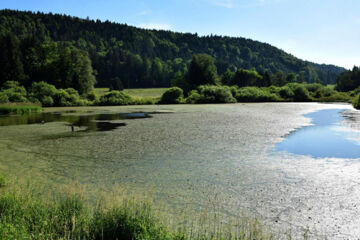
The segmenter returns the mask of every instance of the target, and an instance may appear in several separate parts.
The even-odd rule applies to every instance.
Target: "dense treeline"
[[[24,37],[21,41],[11,33],[5,36],[0,36],[0,44],[1,48],[0,55],[0,87],[9,81],[16,81],[28,88],[35,82],[43,81],[54,85],[60,88],[74,88],[81,94],[86,94],[92,90],[96,81],[89,57],[87,52],[80,50],[65,42],[52,42],[42,43],[33,37]]]
[[[159,103],[224,103],[247,102],[266,102],[289,101],[301,102],[316,101],[332,101],[349,102],[357,92],[345,93],[337,92],[333,87],[325,86],[319,83],[305,83],[303,78],[293,73],[286,75],[279,73],[271,75],[267,72],[263,73],[259,73],[254,69],[249,70],[239,69],[234,72],[227,70],[220,79],[214,61],[210,55],[203,54],[193,56],[188,72],[183,76],[179,74],[174,78],[173,83],[174,87],[165,92]]]
[[[336,80],[336,89],[339,91],[350,91],[356,94],[358,94],[354,97],[353,101],[353,105],[356,109],[360,109],[360,74],[359,67],[354,66],[352,70],[350,71],[345,72],[339,75]]]
[[[145,87],[165,87],[170,86],[171,79],[176,75],[185,74],[188,70],[191,59],[194,54],[205,53],[215,58],[215,64],[220,75],[230,71],[235,72],[239,69],[253,69],[262,74],[285,76],[292,72],[303,81],[312,82],[333,83],[337,75],[346,70],[345,69],[329,65],[320,65],[303,61],[268,44],[258,42],[243,38],[212,36],[200,37],[196,34],[185,34],[168,31],[145,30],[121,24],[112,23],[108,21],[104,22],[56,14],[50,14],[3,10],[0,13],[0,36],[6,36],[11,32],[22,42],[30,36],[38,40],[42,46],[39,51],[44,48],[53,51],[47,57],[52,57],[53,54],[61,56],[64,48],[68,49],[66,54],[88,55],[92,66],[96,74],[97,86],[108,87],[115,89]],[[20,81],[27,85],[26,80],[33,81],[32,76],[40,76],[38,80],[45,80],[42,73],[36,73],[22,75],[20,64],[17,78],[11,79]],[[61,86],[65,87],[73,87],[82,91],[74,85]],[[56,81],[50,83],[57,85]],[[20,59],[12,59],[16,62]]]
[[[352,70],[344,72],[337,77],[336,82],[336,89],[340,91],[350,91],[360,87],[360,72],[358,67],[354,66]]]

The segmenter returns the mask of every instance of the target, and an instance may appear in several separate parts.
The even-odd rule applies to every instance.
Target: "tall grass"
[[[0,114],[23,114],[40,112],[42,111],[42,107],[39,105],[32,103],[9,103],[5,104],[1,104],[0,107]]]
[[[178,226],[171,226],[165,223],[153,209],[151,203],[125,198],[113,198],[112,194],[107,198],[103,199],[95,204],[91,203],[81,195],[81,191],[76,191],[60,194],[45,194],[27,187],[7,189],[0,191],[0,239],[6,240],[19,239],[75,239],[108,240],[114,239],[135,240],[139,239],[150,240],[179,240],[196,239],[200,240],[213,239],[241,239],[246,240],[259,239],[274,239],[273,235],[269,234],[258,221],[246,218],[242,218],[238,221],[221,222],[216,216],[214,218],[206,217],[190,224]]]

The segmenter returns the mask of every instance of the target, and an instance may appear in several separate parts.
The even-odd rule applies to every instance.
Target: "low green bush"
[[[106,93],[102,96],[101,97],[99,101],[99,105],[105,105],[109,106],[114,105],[130,105],[132,100],[130,96],[121,91],[117,91],[115,90]]]
[[[352,99],[352,98],[348,93],[342,92],[335,92],[335,93],[329,96],[321,97],[317,99],[317,101],[322,102],[346,102],[351,103]]]
[[[360,94],[356,95],[358,96],[355,96],[352,102],[354,108],[359,109],[360,109]]]
[[[183,91],[181,88],[177,87],[172,87],[170,88],[164,92],[160,99],[159,103],[164,104],[173,104],[182,103],[183,101]]]
[[[265,89],[261,89],[257,87],[246,87],[238,89],[238,90],[235,95],[236,100],[239,102],[276,102],[282,100],[275,94],[270,92]]]
[[[297,102],[305,102],[312,101],[312,99],[310,95],[308,90],[307,89],[304,84],[294,83],[290,83],[285,85],[286,86],[288,86],[293,92],[294,93],[293,100]]]
[[[282,86],[284,87],[281,87],[279,92],[278,92],[281,98],[286,99],[292,99],[294,97],[294,93],[290,87],[286,86]]]
[[[200,102],[201,101],[201,97],[202,97],[197,90],[192,90],[188,93],[188,97],[186,99],[186,103],[189,104],[195,104]]]
[[[197,103],[236,103],[236,99],[232,96],[231,88],[227,86],[206,85],[203,85],[198,87],[198,91],[201,97],[199,98]],[[195,97],[194,95],[193,98]]]

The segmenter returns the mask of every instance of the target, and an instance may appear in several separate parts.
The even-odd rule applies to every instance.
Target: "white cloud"
[[[142,23],[137,25],[138,27],[146,29],[165,30],[171,30],[172,28],[173,27],[169,24],[165,23],[160,23],[150,22],[148,23]]]

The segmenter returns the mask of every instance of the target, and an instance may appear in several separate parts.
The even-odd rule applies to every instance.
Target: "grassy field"
[[[161,96],[168,88],[148,88],[146,89],[124,89],[124,93],[125,93],[133,97],[144,98],[160,98]],[[101,96],[105,94],[105,93],[110,90],[107,88],[95,88],[94,90],[97,95]]]
[[[147,89],[126,89],[123,91],[133,97],[143,97],[160,98],[162,95],[168,88],[151,88]]]

